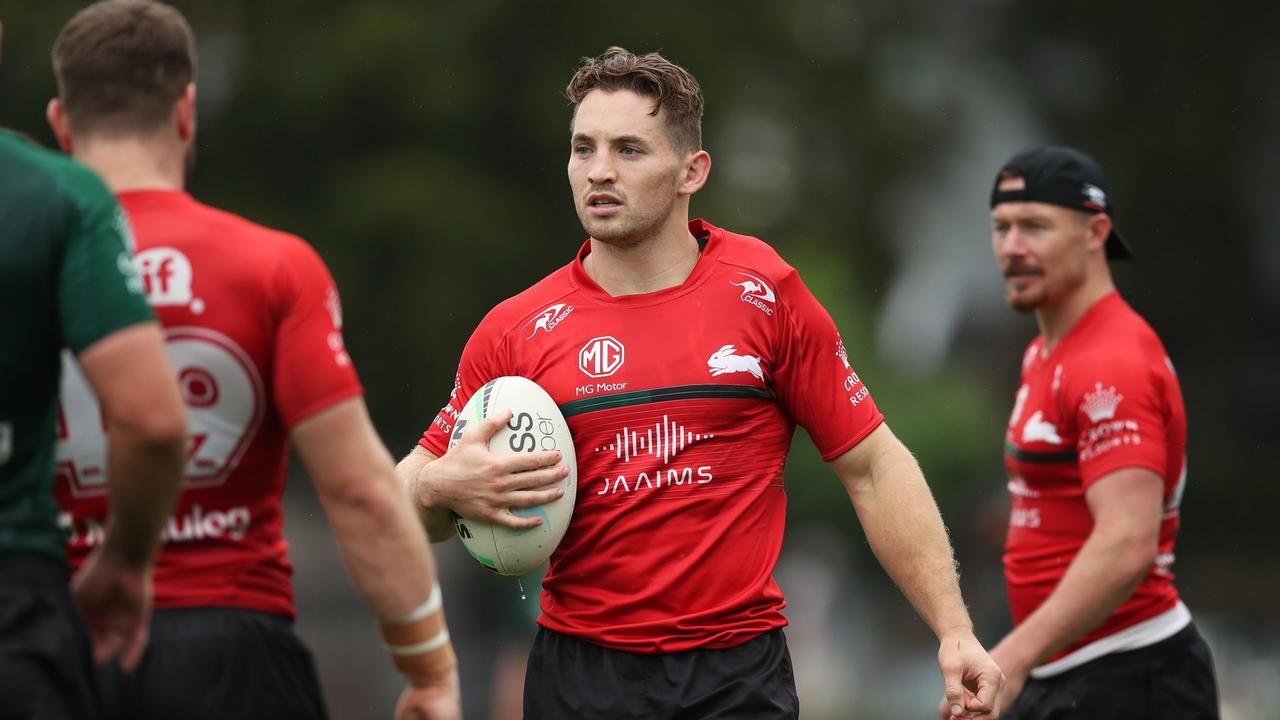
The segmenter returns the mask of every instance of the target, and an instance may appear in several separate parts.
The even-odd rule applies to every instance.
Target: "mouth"
[[[588,196],[586,200],[586,207],[591,214],[597,216],[605,216],[613,214],[619,211],[623,205],[622,201],[615,195],[604,193],[596,193]]]

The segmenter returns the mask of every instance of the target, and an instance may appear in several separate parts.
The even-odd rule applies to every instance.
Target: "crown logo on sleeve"
[[[1115,386],[1104,388],[1099,381],[1095,386],[1095,391],[1085,393],[1081,405],[1081,409],[1094,423],[1104,420],[1112,419],[1120,402],[1124,399],[1123,395],[1116,392]]]

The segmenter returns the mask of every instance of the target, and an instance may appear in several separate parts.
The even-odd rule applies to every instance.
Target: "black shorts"
[[[32,555],[0,557],[0,720],[59,720],[97,717],[97,699],[93,682],[91,646],[83,620],[75,610],[69,592],[69,575],[66,566],[54,560]]]
[[[138,667],[130,674],[124,674],[115,663],[100,666],[98,676],[106,720],[207,720],[229,718],[249,720],[313,720],[327,716],[313,657],[294,631],[290,619],[278,615],[231,608],[192,608],[153,611],[148,646]]]
[[[1056,676],[1029,680],[1013,706],[1002,716],[1007,720],[1129,720],[1149,718],[1155,720],[1215,720],[1219,719],[1218,698],[1211,656],[1207,645],[1191,623],[1172,637],[1144,648],[1107,655]]]
[[[622,720],[708,720],[712,719],[791,720],[800,716],[790,656],[782,629],[775,629],[733,648],[696,650],[665,654],[638,654],[605,648],[577,638],[539,628],[530,654],[524,692],[524,720],[563,720],[567,718]]]

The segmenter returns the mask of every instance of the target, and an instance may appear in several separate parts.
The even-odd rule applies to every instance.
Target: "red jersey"
[[[665,652],[734,646],[785,623],[783,596],[772,576],[784,535],[783,465],[797,423],[806,428],[826,461],[838,457],[870,433],[883,419],[850,362],[834,323],[791,268],[767,244],[695,220],[689,230],[706,244],[693,270],[681,285],[652,293],[611,297],[581,267],[591,245],[585,245],[573,262],[488,313],[464,348],[453,396],[420,441],[425,450],[442,456],[459,411],[471,394],[493,377],[518,374],[538,382],[560,405],[574,439],[579,471],[576,509],[565,536],[551,558],[541,594],[540,625],[608,647],[635,652]]]
[[[1090,485],[1108,474],[1126,468],[1142,468],[1157,473],[1164,481],[1164,511],[1160,529],[1158,558],[1135,591],[1111,617],[1055,658],[1063,659],[1095,643],[1168,613],[1174,619],[1179,602],[1171,570],[1180,503],[1185,481],[1186,418],[1179,384],[1162,343],[1147,323],[1113,292],[1092,306],[1051,352],[1044,353],[1042,337],[1031,342],[1023,358],[1022,379],[1006,435],[1005,454],[1012,508],[1004,560],[1008,595],[1015,624],[1020,623],[1053,592],[1093,528],[1093,519],[1084,496]]]
[[[136,235],[135,265],[144,283],[149,302],[165,329],[168,350],[189,414],[190,446],[182,495],[163,529],[163,544],[154,569],[154,602],[157,609],[221,605],[293,616],[291,572],[282,531],[281,495],[285,484],[288,431],[302,419],[363,392],[342,341],[339,298],[326,266],[313,249],[297,237],[258,226],[239,217],[198,203],[184,192],[135,190],[118,196]],[[96,400],[74,363],[65,363],[59,425],[57,493],[64,523],[70,530],[69,557],[74,568],[102,538],[107,511],[105,441]]]

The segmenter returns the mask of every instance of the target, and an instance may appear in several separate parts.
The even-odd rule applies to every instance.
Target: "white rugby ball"
[[[535,382],[520,376],[503,376],[490,381],[476,391],[463,408],[450,438],[449,447],[456,445],[467,431],[484,419],[507,409],[512,410],[512,419],[489,440],[489,450],[498,456],[540,450],[559,450],[569,470],[568,476],[555,485],[565,488],[562,497],[544,505],[511,509],[516,515],[541,517],[543,523],[531,529],[516,530],[486,521],[467,519],[454,514],[455,528],[467,551],[484,566],[502,575],[520,575],[528,573],[545,563],[564,535],[572,515],[576,499],[577,471],[575,451],[566,421],[553,399]]]

